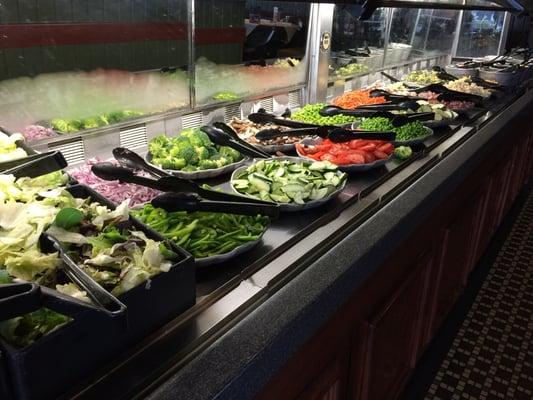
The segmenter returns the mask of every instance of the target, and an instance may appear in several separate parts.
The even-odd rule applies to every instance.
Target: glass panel
[[[2,36],[0,43],[0,121],[6,128],[17,131],[29,124],[39,123],[46,126],[53,120],[56,129],[71,133],[107,125],[141,114],[152,113],[190,105],[187,79],[188,39],[187,2],[182,0],[92,1],[80,0],[32,1],[14,0],[0,2],[0,29]],[[170,74],[161,74],[160,69],[170,67],[177,72]]]
[[[386,65],[399,64],[404,63],[415,57],[415,52],[413,52],[413,43],[416,37],[416,29],[418,22],[429,21],[428,17],[421,14],[420,10],[414,9],[408,9],[398,8],[392,10],[390,37],[386,55]],[[424,29],[423,24],[421,29]]]
[[[497,55],[499,44],[502,31],[505,13],[492,11],[464,11],[457,51],[457,57],[480,57],[488,55]]]
[[[339,77],[348,77],[363,74],[381,68],[383,60],[383,48],[385,40],[386,26],[385,19],[385,10],[382,8],[375,11],[369,20],[361,21],[358,18],[359,6],[339,5],[335,7],[332,32],[332,47],[330,65],[330,74],[332,78]]]
[[[310,4],[294,2],[243,0],[195,0],[196,48],[195,84],[197,104],[203,104],[228,100],[233,100],[265,92],[273,89],[303,84],[306,78],[307,64],[305,60],[310,10]]]
[[[414,36],[412,39],[412,57],[423,57],[450,54],[453,46],[453,41],[456,29],[457,21],[460,11],[456,10],[432,10],[428,16],[421,13],[416,23],[414,30]]]
[[[509,7],[509,4],[504,0],[499,1],[477,0],[466,0],[466,5],[474,6],[495,7]],[[408,2],[424,3],[447,4],[462,5],[464,4],[463,0],[402,0]],[[393,6],[394,0],[385,0],[391,2]]]

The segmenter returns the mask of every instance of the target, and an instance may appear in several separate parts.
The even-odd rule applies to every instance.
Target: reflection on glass
[[[383,47],[385,39],[385,14],[384,9],[377,9],[369,20],[364,21],[360,21],[358,17],[360,10],[360,6],[342,5],[335,6],[332,33],[332,47],[330,65],[330,74],[334,76],[345,77],[357,75],[378,69],[382,66],[383,58]]]
[[[304,83],[307,72],[305,58],[310,8],[309,4],[275,1],[259,1],[253,0],[239,1],[195,0],[196,48],[195,83],[197,104],[204,104],[219,101],[234,100],[282,87],[288,87]],[[206,43],[208,37],[213,37],[212,43]]]
[[[430,10],[429,16],[421,12],[417,18],[417,22],[414,31],[414,37],[412,38],[413,52],[413,56],[426,56],[442,54],[449,54],[452,48],[459,11],[455,10]]]
[[[457,57],[479,57],[489,55],[496,55],[498,51],[500,38],[502,32],[505,12],[483,11],[464,11],[457,51]]]
[[[186,2],[178,0],[157,0],[92,2],[73,0],[63,7],[56,6],[59,2],[39,2],[5,1],[0,4],[0,29],[2,36],[0,43],[0,122],[9,129],[20,130],[26,125],[37,123],[48,125],[54,120],[54,128],[63,133],[71,133],[108,125],[136,116],[188,105],[189,94],[187,81],[188,39]],[[173,74],[161,73],[160,68],[169,69],[179,71]]]

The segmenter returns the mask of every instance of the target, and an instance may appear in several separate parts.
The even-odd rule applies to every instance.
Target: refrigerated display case
[[[523,184],[531,179],[531,140],[517,115],[531,107],[529,51],[513,52],[514,71],[521,76],[511,87],[492,90],[490,99],[478,99],[473,107],[452,114],[452,121],[424,128],[423,139],[389,146],[411,145],[412,155],[404,161],[377,148],[355,168],[340,166],[347,175],[325,165],[310,173],[296,161],[286,167],[298,182],[278,181],[284,169],[269,170],[264,162],[246,177],[238,167],[252,163],[240,156],[204,171],[198,167],[206,154],[220,162],[235,153],[204,142],[186,156],[179,143],[199,141],[198,127],[236,121],[254,135],[265,126],[245,118],[271,118],[283,128],[283,120],[333,123],[310,111],[310,104],[325,103],[366,87],[383,89],[411,72],[459,62],[454,57],[494,56],[510,53],[502,42],[512,15],[490,10],[495,21],[487,43],[473,42],[465,55],[466,39],[482,29],[464,17],[470,13],[483,22],[489,19],[459,2],[444,10],[435,3],[368,2],[379,7],[360,21],[360,6],[301,2],[240,0],[155,1],[98,3],[72,2],[71,7],[28,7],[26,1],[0,5],[6,37],[0,39],[0,125],[7,135],[21,131],[27,135],[27,154],[60,150],[69,164],[69,190],[91,196],[112,207],[128,196],[138,202],[131,214],[163,235],[173,231],[168,221],[142,204],[158,193],[130,183],[129,174],[110,184],[91,175],[90,166],[117,156],[116,147],[132,149],[149,163],[146,172],[161,159],[177,163],[150,172],[165,181],[167,171],[187,179],[167,182],[164,191],[177,184],[210,200],[225,198],[223,193],[239,193],[264,200],[296,203],[296,207],[283,207],[277,219],[225,219],[214,254],[202,253],[202,239],[209,240],[208,226],[194,244],[188,239],[202,218],[175,225],[183,236],[168,235],[183,258],[169,280],[162,273],[127,299],[120,297],[133,314],[127,336],[112,335],[99,345],[109,326],[85,310],[90,325],[66,325],[22,348],[0,347],[1,398],[192,398],[312,398],[318,393],[336,393],[337,398],[386,398],[387,393],[399,391],[417,359],[431,340],[494,229]],[[321,139],[295,152],[294,140],[273,149],[257,141],[259,153],[282,150],[291,156],[304,155]],[[234,234],[250,244],[226,249],[224,239]],[[73,300],[51,289],[42,290],[61,303]],[[304,188],[318,179],[326,181],[323,187]],[[162,238],[139,222],[134,222],[155,238]],[[179,170],[181,159],[195,170]],[[489,5],[507,11],[513,7],[497,3]],[[75,179],[92,187],[97,193],[75,184]],[[56,356],[54,374],[46,365]],[[319,354],[320,341],[332,345]],[[455,258],[458,253],[469,254],[466,261]],[[268,189],[251,191],[249,185]],[[301,372],[302,361],[310,367]],[[175,196],[170,203],[184,202]]]

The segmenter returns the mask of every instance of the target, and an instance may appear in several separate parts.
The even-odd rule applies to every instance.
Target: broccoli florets
[[[195,147],[209,147],[213,145],[209,138],[207,134],[199,129],[196,128],[192,129],[187,129],[181,132],[181,134],[189,139],[190,143]]]
[[[199,169],[213,169],[218,167],[217,163],[215,161],[207,159],[203,159],[205,160],[200,160],[198,165]]]
[[[224,146],[221,146],[219,152],[221,156],[223,156],[227,157],[233,160],[233,162],[240,160],[242,157],[240,153],[236,150],[232,148]]]
[[[184,144],[179,147],[171,149],[171,155],[174,157],[184,158],[188,165],[194,165],[198,164],[199,159],[197,155],[195,149],[190,145],[191,144],[187,145]],[[173,154],[174,150],[176,150],[176,154]]]
[[[395,149],[394,152],[395,157],[401,160],[405,160],[411,157],[412,153],[412,149],[410,147],[406,146],[400,146]]]
[[[233,162],[232,159],[229,158],[224,156],[219,156],[217,159],[213,160],[216,164],[218,168],[231,164]]]
[[[206,147],[196,147],[195,150],[199,160],[208,160],[210,156],[209,151]]]

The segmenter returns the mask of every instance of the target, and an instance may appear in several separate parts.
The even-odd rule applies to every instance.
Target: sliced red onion
[[[29,125],[23,129],[22,134],[27,141],[31,141],[38,140],[50,137],[55,135],[55,133],[52,129],[48,128],[38,125]]]
[[[69,174],[80,183],[89,186],[116,204],[119,204],[125,200],[129,199],[129,203],[130,207],[148,202],[161,193],[156,190],[133,184],[127,183],[121,183],[118,181],[106,181],[99,178],[92,173],[91,166],[103,160],[96,158],[92,158],[85,164],[69,171]],[[113,159],[113,163],[118,164]],[[145,176],[146,174],[139,174]]]

